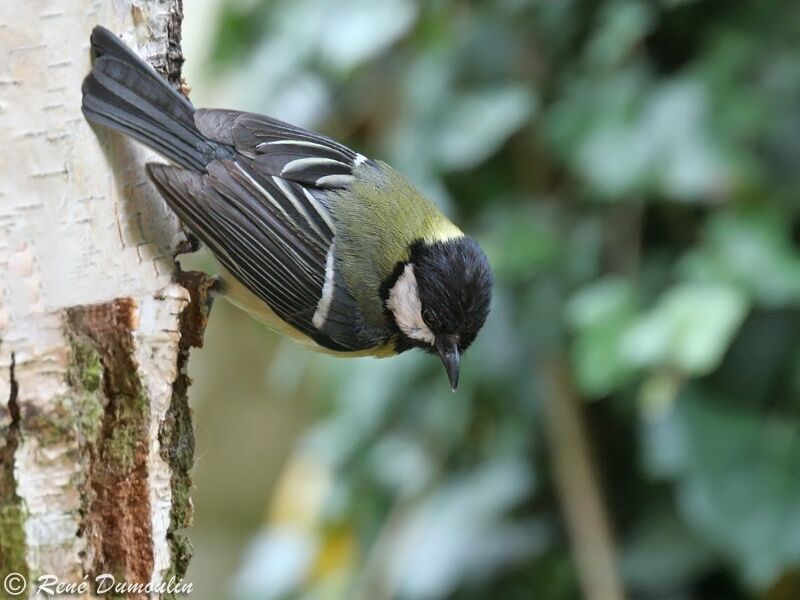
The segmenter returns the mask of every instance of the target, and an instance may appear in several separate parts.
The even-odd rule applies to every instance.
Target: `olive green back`
[[[356,181],[349,190],[331,193],[333,215],[336,226],[336,252],[346,283],[371,324],[385,324],[384,308],[380,293],[380,287],[398,263],[409,259],[409,247],[420,239],[429,244],[463,236],[462,232],[441,213],[435,205],[416,190],[396,171],[383,162],[376,161],[357,166],[354,171]]]

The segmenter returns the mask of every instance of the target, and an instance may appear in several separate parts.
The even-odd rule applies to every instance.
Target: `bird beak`
[[[452,390],[456,390],[458,383],[460,368],[460,356],[456,337],[444,336],[436,339],[436,348],[446,370]]]

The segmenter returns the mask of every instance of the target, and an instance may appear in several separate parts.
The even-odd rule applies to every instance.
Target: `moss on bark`
[[[92,563],[86,566],[90,574],[111,573],[125,581],[140,582],[149,580],[153,566],[152,536],[148,490],[148,426],[150,415],[149,398],[138,373],[133,336],[138,317],[136,302],[123,298],[109,303],[68,309],[67,319],[73,350],[73,367],[70,371],[70,378],[79,399],[77,405],[83,408],[79,421],[86,437],[89,466],[84,487],[84,533],[91,548]]]
[[[203,273],[178,271],[177,281],[190,292],[191,302],[182,313],[180,321],[181,338],[179,346],[177,377],[173,385],[172,397],[164,422],[158,432],[162,457],[170,466],[171,475],[172,505],[170,518],[169,537],[172,555],[172,569],[168,576],[173,575],[178,579],[184,576],[190,560],[192,551],[190,540],[177,531],[191,525],[193,510],[190,494],[192,482],[189,472],[194,461],[194,437],[188,398],[188,387],[192,383],[186,372],[190,348],[202,346],[202,337],[206,326],[210,308],[209,292],[215,281]]]
[[[26,559],[26,544],[24,531],[25,511],[17,492],[14,474],[14,455],[19,443],[20,429],[19,424],[20,420],[19,407],[17,402],[18,388],[14,373],[15,359],[12,354],[10,370],[10,395],[6,409],[9,419],[9,425],[0,429],[0,500],[0,574],[19,573],[27,578],[28,574]]]

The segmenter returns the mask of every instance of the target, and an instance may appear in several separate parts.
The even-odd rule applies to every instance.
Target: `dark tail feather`
[[[194,107],[109,30],[97,25],[92,32],[91,42],[96,57],[92,71],[85,79],[82,86],[83,98],[82,111],[89,121],[112,128],[140,141],[169,159],[186,168],[204,171],[207,164],[217,156],[220,149],[218,144],[207,139],[199,132],[194,123]]]

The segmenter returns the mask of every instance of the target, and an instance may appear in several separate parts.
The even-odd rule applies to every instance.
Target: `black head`
[[[441,356],[453,389],[457,387],[461,354],[472,344],[483,325],[489,312],[493,282],[492,272],[485,254],[474,240],[466,236],[432,244],[416,243],[412,248],[409,262],[399,266],[388,288],[387,308],[399,332],[399,349],[418,347]]]

